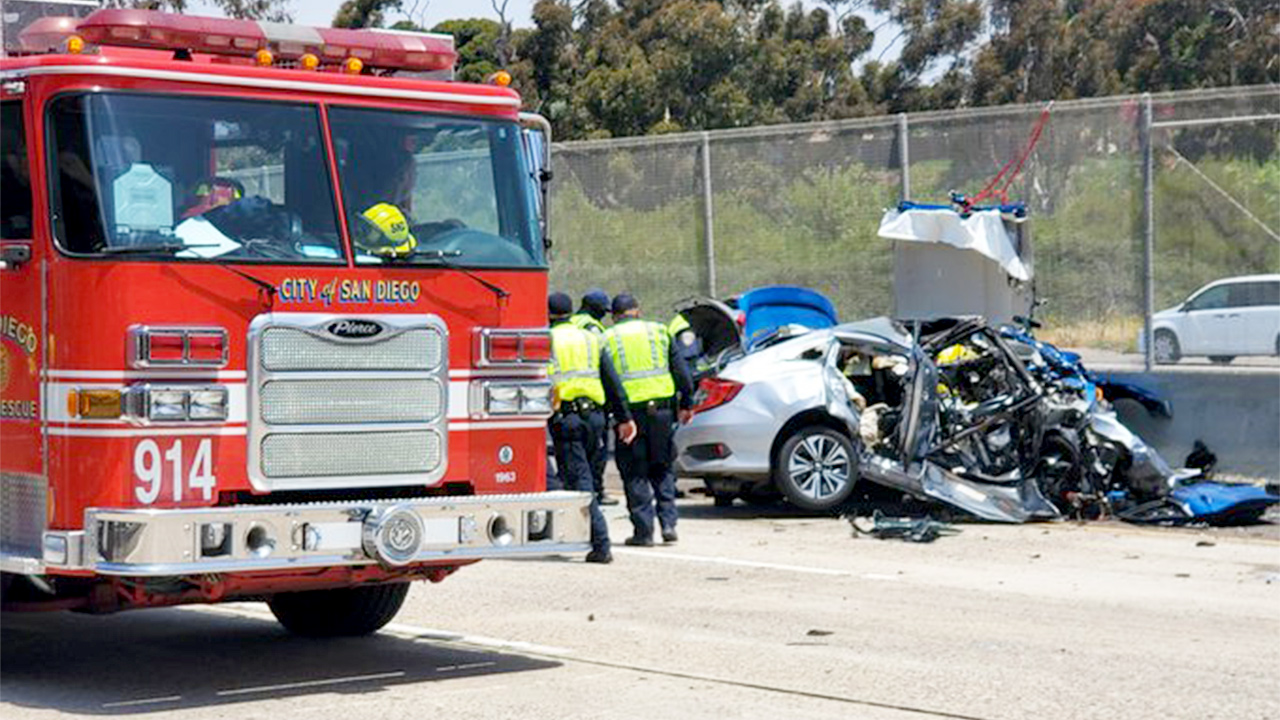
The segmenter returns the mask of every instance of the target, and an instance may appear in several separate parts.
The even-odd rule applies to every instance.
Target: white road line
[[[182,699],[182,695],[167,696],[152,698],[104,703],[100,707],[107,708],[117,708],[138,706],[168,702],[174,702]]]
[[[407,674],[403,670],[365,675],[296,682],[217,691],[216,695],[223,697],[284,690],[325,686],[403,677]]]
[[[661,559],[745,567],[830,576],[855,576],[854,572],[815,567],[740,560],[722,557],[712,556],[690,555],[652,550],[638,550],[626,548],[614,548],[613,553],[641,557],[648,557]]]

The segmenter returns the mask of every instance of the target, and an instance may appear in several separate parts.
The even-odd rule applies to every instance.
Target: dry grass
[[[1038,337],[1059,347],[1106,349],[1121,352],[1136,352],[1138,335],[1143,327],[1143,319],[1139,316],[1113,316],[1102,320],[1061,321],[1055,320],[1047,320],[1044,327],[1037,332]]]

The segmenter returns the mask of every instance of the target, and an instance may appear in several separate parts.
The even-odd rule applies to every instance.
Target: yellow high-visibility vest
[[[572,315],[569,319],[570,323],[579,328],[593,333],[602,337],[606,330],[605,326],[598,320],[589,314],[584,312]]]
[[[548,371],[557,396],[562,403],[585,397],[599,405],[605,404],[605,392],[600,376],[601,340],[595,335],[579,328],[566,321],[551,328],[552,348],[552,359]]]
[[[668,325],[668,331],[672,338],[678,337],[679,333],[691,327],[687,319],[678,312]]]
[[[632,404],[674,397],[676,390],[668,361],[671,339],[666,326],[661,324],[637,319],[632,319],[614,325],[605,335],[605,342],[615,367],[621,378],[628,402]]]

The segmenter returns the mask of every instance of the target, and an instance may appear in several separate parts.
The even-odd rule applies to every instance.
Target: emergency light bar
[[[452,36],[443,34],[311,27],[272,22],[202,17],[132,9],[102,9],[81,20],[75,30],[89,44],[194,52],[222,56],[257,58],[265,50],[278,60],[300,61],[309,54],[322,64],[339,65],[352,58],[359,60],[367,68],[425,71],[451,70],[457,57]]]

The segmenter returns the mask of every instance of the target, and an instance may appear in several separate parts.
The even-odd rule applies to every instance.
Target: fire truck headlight
[[[513,385],[487,385],[486,390],[486,411],[490,414],[500,415],[505,414],[519,414],[521,407],[521,394],[519,386]]]
[[[225,387],[210,387],[190,391],[189,414],[189,419],[195,421],[225,421],[228,416],[228,393]]]
[[[521,387],[521,412],[527,414],[552,414],[552,386],[548,384],[526,384]]]
[[[154,421],[178,421],[187,419],[187,408],[188,394],[186,390],[163,388],[152,388],[147,391],[147,419]]]
[[[64,565],[68,564],[69,555],[67,537],[50,534],[45,534],[43,538],[43,559],[46,564],[55,565]]]

